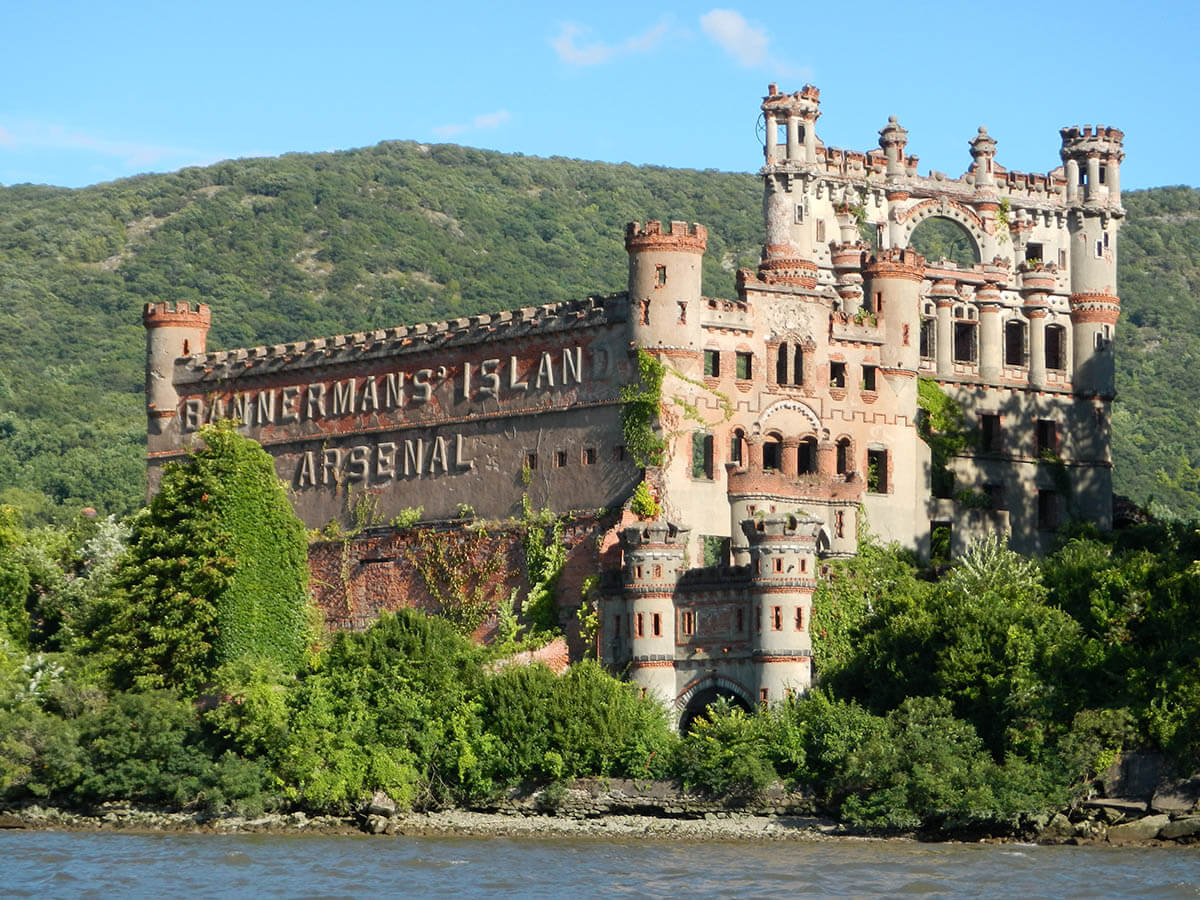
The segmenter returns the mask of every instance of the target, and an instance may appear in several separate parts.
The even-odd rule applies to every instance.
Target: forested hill
[[[734,268],[755,263],[762,236],[760,186],[755,176],[513,156],[444,145],[398,142],[347,152],[228,162],[75,190],[30,186],[0,187],[0,503],[15,503],[37,518],[57,518],[88,504],[104,512],[127,513],[142,500],[144,431],[142,304],[149,300],[208,302],[213,308],[212,348],[286,341],[616,291],[625,286],[624,224],[630,220],[682,218],[707,224],[710,237],[704,272],[706,294],[732,296]],[[1118,490],[1161,510],[1200,516],[1200,309],[1192,299],[1200,276],[1200,192],[1183,187],[1125,194],[1129,220],[1122,234],[1120,283],[1124,313],[1118,339],[1118,407],[1113,420]]]

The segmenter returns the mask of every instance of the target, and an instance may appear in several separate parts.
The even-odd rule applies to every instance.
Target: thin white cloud
[[[599,41],[581,45],[578,41],[586,35],[586,29],[574,23],[565,23],[550,43],[560,60],[570,65],[589,66],[605,63],[618,56],[648,52],[657,45],[668,32],[670,26],[664,21],[643,32],[634,35],[617,44],[611,44]]]
[[[128,167],[142,167],[155,164],[163,160],[181,157],[207,158],[209,154],[186,148],[131,141],[114,140],[69,129],[57,124],[29,122],[0,128],[0,146],[10,149],[78,150],[122,160]]]
[[[505,108],[494,112],[477,115],[470,123],[452,123],[436,127],[432,129],[434,133],[442,137],[451,137],[472,130],[484,130],[496,128],[509,121],[513,117]]]
[[[808,74],[808,69],[795,66],[772,55],[770,51],[770,39],[765,28],[752,23],[736,10],[716,8],[700,16],[700,24],[705,34],[740,65],[746,68],[769,67],[781,75],[804,76]]]
[[[753,26],[737,11],[726,9],[713,9],[700,17],[700,24],[705,33],[744,67],[753,67],[761,65],[768,61],[769,41],[765,29]]]

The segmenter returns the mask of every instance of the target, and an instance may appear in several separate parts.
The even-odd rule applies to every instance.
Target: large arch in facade
[[[931,218],[945,218],[961,226],[965,230],[972,241],[976,259],[982,261],[986,232],[983,221],[975,211],[962,203],[944,198],[923,200],[897,214],[897,221],[902,227],[900,247],[909,247],[913,233],[918,225]]]
[[[737,681],[726,676],[715,674],[703,676],[691,682],[678,697],[674,703],[680,718],[679,723],[680,731],[686,731],[694,720],[705,712],[708,707],[719,700],[724,699],[748,712],[752,712],[754,708],[754,701],[748,689]]]

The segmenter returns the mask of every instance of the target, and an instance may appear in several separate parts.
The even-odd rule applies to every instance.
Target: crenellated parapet
[[[626,225],[625,240],[626,249],[629,253],[654,251],[690,252],[703,254],[706,250],[707,230],[702,224],[679,221],[671,221],[664,230],[662,221],[648,220],[643,227],[639,222],[631,222]]]
[[[868,279],[885,278],[900,278],[919,282],[925,277],[925,258],[912,249],[890,248],[879,251],[867,260],[863,267],[864,276]]]
[[[201,329],[207,330],[211,324],[211,312],[208,304],[200,304],[193,310],[187,301],[179,301],[173,304],[168,302],[146,303],[143,310],[143,323],[145,328],[178,327]],[[204,352],[202,348],[196,352]]]

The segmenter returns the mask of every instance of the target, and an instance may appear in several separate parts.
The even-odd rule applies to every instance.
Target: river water
[[[496,897],[752,897],[875,898],[879,897],[1048,898],[1200,898],[1200,848],[1147,848],[1057,847],[838,840],[809,843],[718,843],[557,839],[363,837],[283,835],[141,834],[18,831],[0,833],[0,897],[164,899],[173,896],[208,898],[343,898],[411,896]]]

